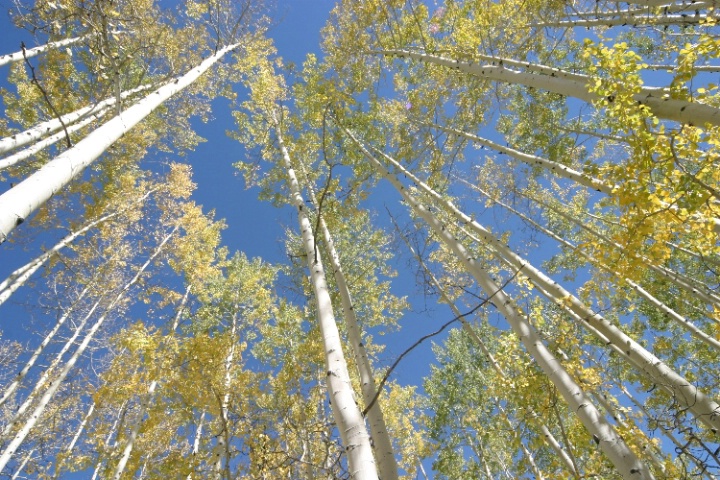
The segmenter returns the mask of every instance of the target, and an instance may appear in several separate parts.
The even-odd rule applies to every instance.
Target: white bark
[[[203,411],[200,417],[196,431],[194,436],[193,445],[191,453],[193,457],[196,456],[199,451],[200,443],[202,436],[203,427],[206,413],[207,412]],[[193,475],[188,473],[187,480],[191,480]]]
[[[570,407],[578,416],[581,422],[590,433],[619,472],[627,479],[653,478],[647,467],[640,461],[608,422],[599,412],[582,389],[547,348],[535,330],[517,310],[512,301],[499,287],[490,276],[469,253],[431,213],[408,194],[405,187],[347,130],[347,134],[373,164],[381,175],[392,183],[415,214],[423,219],[443,243],[448,246],[489,297],[489,301],[502,313],[531,356],[556,387]]]
[[[670,25],[679,25],[683,26],[692,25],[708,21],[709,19],[716,20],[716,15],[707,16],[707,14],[689,15],[685,14],[665,15],[640,15],[627,14],[623,15],[619,15],[613,18],[578,19],[572,20],[573,19],[533,23],[530,26],[537,28],[544,28],[548,27],[557,28],[583,28],[599,26],[630,26],[635,27],[649,25],[657,26]]]
[[[23,426],[15,435],[0,456],[0,472],[5,468],[12,457],[32,429],[42,416],[47,406],[54,396],[58,389],[84,352],[97,332],[113,309],[121,300],[133,285],[137,283],[144,272],[162,251],[167,243],[179,228],[175,227],[159,244],[153,253],[132,278],[113,299],[106,308],[104,313],[100,316],[89,330],[83,340],[62,368],[55,379],[48,387],[40,398],[35,408]]]
[[[223,48],[186,74],[163,86],[87,135],[84,139],[51,161],[21,183],[0,196],[0,243],[4,242],[11,231],[52,196],[75,178],[126,132],[155,110],[159,105],[191,84],[227,53],[237,48],[238,43]]]
[[[317,307],[317,316],[323,341],[327,371],[326,376],[327,390],[330,397],[332,410],[347,456],[351,478],[355,480],[377,480],[378,476],[369,437],[360,411],[355,402],[347,366],[342,349],[342,344],[337,326],[320,256],[316,254],[316,245],[311,224],[307,216],[299,184],[294,171],[289,154],[284,144],[277,119],[273,118],[288,184],[291,202],[297,209],[301,233]]]
[[[34,155],[51,145],[52,145],[65,138],[67,134],[71,134],[81,129],[102,116],[108,111],[105,109],[88,116],[82,120],[68,126],[66,131],[61,131],[41,140],[26,148],[16,153],[4,158],[0,159],[0,170],[6,169],[30,158]]]
[[[389,156],[382,154],[385,159],[412,181],[424,192],[463,224],[468,226],[481,237],[481,241],[491,248],[501,260],[517,271],[521,270],[535,286],[548,294],[548,298],[557,303],[563,308],[574,313],[583,320],[582,324],[592,325],[617,347],[622,349],[635,360],[631,363],[654,382],[670,388],[676,400],[679,404],[693,412],[696,418],[711,428],[720,430],[720,405],[695,387],[693,383],[684,378],[602,316],[594,311],[558,283],[551,279],[525,259],[518,255],[489,231],[443,198],[400,164]]]
[[[4,427],[0,439],[5,440],[10,434],[15,425],[32,405],[32,404],[41,394],[45,385],[60,363],[67,352],[74,344],[77,338],[96,309],[100,306],[101,300],[97,300],[75,329],[72,336],[67,340],[60,351],[54,357],[49,367],[45,369],[35,384],[32,391],[28,395],[24,401],[14,413],[12,418]]]
[[[571,250],[577,255],[586,259],[590,264],[602,269],[624,282],[638,294],[642,298],[655,307],[682,327],[689,331],[693,336],[712,348],[720,351],[720,341],[714,338],[701,330],[693,323],[678,313],[658,299],[640,285],[616,272],[613,268],[591,257],[575,245],[536,222],[533,219],[501,201],[478,187],[471,185],[463,179],[459,180],[485,196],[487,198],[491,200],[530,224],[543,233]]]
[[[217,437],[215,469],[218,476],[221,472],[226,480],[231,480],[231,473],[230,434],[229,417],[228,413],[232,379],[232,367],[235,360],[236,346],[237,322],[237,312],[233,315],[230,334],[232,339],[229,351],[224,363],[225,374],[224,383],[224,392],[220,402],[220,411],[221,431]]]
[[[550,171],[559,177],[565,178],[573,181],[592,190],[600,192],[608,195],[612,195],[613,185],[609,185],[601,180],[587,175],[562,164],[534,155],[528,154],[499,144],[478,136],[459,130],[436,124],[422,123],[422,125],[437,129],[447,133],[465,138],[473,142],[487,147],[501,153],[505,154],[530,166],[538,166]]]
[[[35,350],[29,359],[20,371],[14,378],[12,382],[6,387],[0,400],[0,406],[4,405],[15,391],[26,376],[29,371],[34,365],[52,339],[62,326],[73,311],[76,304],[81,301],[84,296],[89,292],[90,287],[85,287],[78,297],[73,305],[60,317],[51,330],[45,337],[39,346]]]
[[[79,426],[71,442],[68,446],[65,451],[68,453],[72,452],[87,424],[92,417],[94,413],[95,409],[95,404],[93,400],[87,413],[84,417]]]
[[[720,298],[711,288],[695,279],[689,277],[683,274],[671,270],[663,266],[656,265],[648,258],[636,252],[629,251],[599,231],[591,227],[588,223],[584,223],[569,215],[565,212],[546,203],[541,199],[529,196],[527,193],[519,192],[525,197],[551,210],[607,244],[612,246],[627,255],[642,261],[645,266],[660,276],[689,293],[694,297],[703,301],[710,305],[715,305],[720,306]]]
[[[312,186],[308,182],[308,190],[311,201],[319,217],[319,221],[333,273],[341,300],[348,337],[359,373],[362,397],[366,408],[375,397],[377,392],[377,388],[372,369],[362,338],[361,330],[358,322],[349,288],[330,232],[320,210],[319,205]],[[379,477],[384,480],[398,480],[398,469],[392,445],[378,397],[367,413],[378,470]]]
[[[142,398],[138,417],[132,429],[120,459],[117,465],[113,476],[114,480],[120,480],[121,477],[126,467],[138,436],[140,429],[145,421],[145,415],[151,403],[154,402],[156,388],[158,384],[158,380],[153,380],[148,388],[147,392]],[[188,300],[191,289],[192,287],[188,286],[175,315],[170,333],[172,335],[175,333],[184,309]]]
[[[559,163],[534,155],[528,154],[499,144],[475,135],[459,130],[436,124],[420,122],[420,124],[462,137],[507,155],[531,166],[538,166],[548,170],[559,177],[568,179],[588,188],[605,194],[613,197],[613,190],[617,187],[590,176]],[[695,221],[710,224],[716,233],[720,233],[720,219],[710,217],[697,213],[688,216]],[[677,205],[661,202],[660,206],[675,212],[679,210]]]
[[[28,49],[24,48],[20,51],[11,54],[7,54],[0,56],[0,67],[10,63],[24,60],[24,58],[31,58],[50,50],[70,46],[80,42],[88,38],[89,34],[85,36],[70,38],[48,43],[44,45]]]
[[[601,97],[587,89],[587,82],[580,79],[585,76],[589,81],[591,77],[565,72],[565,75],[532,73],[532,71],[520,71],[507,68],[503,65],[483,65],[477,63],[457,60],[435,55],[402,50],[385,50],[377,53],[404,58],[409,58],[423,62],[443,66],[481,78],[490,80],[522,85],[559,94],[564,96],[577,98],[590,103],[601,99]],[[706,124],[720,126],[720,109],[708,105],[670,98],[666,88],[642,87],[641,91],[632,97],[640,105],[647,105],[657,118],[675,121],[683,124],[704,126]]]
[[[140,408],[140,413],[139,418],[136,419],[120,459],[116,467],[113,477],[114,480],[120,480],[121,477],[127,465],[141,426],[144,422],[143,418],[150,402],[152,402],[157,385],[157,381],[153,380],[148,388],[148,390],[141,403]]]
[[[463,329],[468,333],[470,337],[488,359],[489,363],[497,373],[500,378],[506,379],[507,377],[504,371],[487,347],[485,343],[477,334],[471,325],[466,321],[454,302],[450,300],[441,284],[406,240],[406,245],[419,262],[433,285],[440,294],[441,298],[451,309],[456,317],[460,319]],[[554,450],[570,473],[575,477],[579,479],[579,474],[574,464],[566,451],[562,447],[554,436],[543,422],[537,422],[541,431],[541,433],[547,444]],[[536,413],[531,411],[533,418],[537,420],[540,416]]]
[[[56,253],[68,245],[78,237],[82,235],[92,228],[104,222],[117,215],[120,212],[115,212],[103,216],[89,223],[77,231],[71,233],[65,237],[50,249],[26,264],[12,272],[7,278],[0,283],[0,306],[18,289],[41,267]]]
[[[19,476],[22,472],[25,467],[34,454],[36,448],[32,448],[25,456],[23,460],[12,475],[11,480],[15,480],[19,478]]]
[[[88,106],[66,114],[61,116],[60,119],[54,118],[36,125],[25,131],[0,139],[0,153],[4,153],[27,144],[34,142],[47,135],[62,129],[64,124],[68,126],[90,115],[93,115],[103,111],[117,102],[117,97],[112,97],[101,101],[94,105]],[[124,99],[137,93],[150,89],[152,85],[143,85],[122,93],[119,98]]]
[[[660,429],[665,437],[666,437],[677,447],[676,452],[678,456],[686,452],[687,445],[683,445],[669,430],[660,424],[659,425]],[[710,480],[717,480],[717,477],[708,472],[707,466],[701,464],[696,456],[691,454],[686,454],[686,457],[698,468],[698,472],[702,472],[702,477],[708,478]],[[646,421],[651,422],[652,418],[642,403],[637,400],[625,387],[621,385],[620,389],[643,414],[646,419]]]

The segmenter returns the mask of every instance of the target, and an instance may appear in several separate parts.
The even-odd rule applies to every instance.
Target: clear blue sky
[[[238,142],[227,137],[225,132],[235,127],[227,104],[221,100],[214,103],[213,119],[206,124],[198,121],[193,122],[198,133],[208,140],[184,159],[193,165],[194,179],[198,186],[193,199],[207,211],[214,210],[217,218],[225,219],[228,227],[223,234],[224,243],[231,251],[240,250],[251,256],[259,256],[272,263],[287,262],[283,240],[284,227],[296,228],[297,222],[292,207],[276,208],[257,199],[258,189],[247,189],[231,164],[244,158],[245,152]],[[320,30],[325,25],[335,0],[279,0],[272,16],[276,20],[269,33],[275,42],[279,54],[286,63],[291,62],[300,67],[308,53],[319,54]],[[414,283],[414,272],[405,270],[394,284],[395,295],[413,295],[413,309],[420,313],[409,312],[402,322],[403,327],[400,332],[383,337],[376,337],[376,342],[390,342],[378,368],[388,367],[399,354],[419,337],[432,331],[452,317],[448,309],[442,307],[441,314],[433,315],[432,304],[427,306]],[[420,384],[423,375],[428,374],[431,360],[430,343],[426,343],[407,357],[391,377],[404,384]],[[18,51],[22,40],[30,47],[38,42],[26,32],[16,29],[9,21],[7,13],[12,7],[11,0],[0,0],[0,54]],[[3,306],[0,314],[6,340],[15,337],[28,342],[27,333],[19,326],[28,324],[27,311],[10,303]],[[13,257],[0,259],[0,278],[4,278],[13,270],[38,254],[34,245],[22,253],[15,247]],[[382,188],[373,200],[378,216],[385,217],[385,203],[397,212],[399,198],[388,188]],[[397,262],[395,269],[407,270],[407,256]],[[5,86],[6,71],[0,73],[0,86]],[[42,333],[43,318],[41,314],[36,320]],[[0,191],[4,191],[10,186],[0,181]]]

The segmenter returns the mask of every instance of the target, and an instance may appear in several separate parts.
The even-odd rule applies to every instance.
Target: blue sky
[[[214,102],[212,119],[206,124],[194,119],[193,124],[199,134],[207,140],[183,159],[193,165],[194,179],[198,186],[193,199],[207,211],[214,210],[216,218],[225,220],[228,227],[223,233],[223,242],[231,251],[240,250],[251,256],[258,256],[273,264],[287,262],[283,238],[284,227],[297,229],[297,220],[292,207],[277,208],[257,200],[258,188],[246,189],[243,181],[231,164],[245,158],[245,152],[238,142],[227,137],[226,131],[235,128],[227,102],[220,100]],[[279,54],[286,63],[293,62],[299,69],[308,53],[319,54],[320,30],[325,25],[335,0],[279,0],[272,16],[276,19],[268,34],[273,38]],[[397,259],[395,269],[404,270],[394,282],[394,294],[413,296],[413,311],[409,311],[402,321],[402,331],[375,338],[375,342],[389,342],[386,351],[381,355],[382,363],[378,368],[388,367],[402,351],[423,335],[433,331],[454,316],[444,306],[436,317],[434,302],[423,298],[414,282],[414,272],[408,270],[408,256]],[[430,342],[426,342],[405,358],[391,377],[403,384],[420,384],[424,375],[428,373],[431,360]],[[7,12],[11,7],[10,0],[0,0],[0,54],[18,51],[22,40],[30,48],[38,42],[26,32],[16,29],[9,21]],[[37,342],[28,338],[24,328],[18,327],[31,321],[26,310],[11,301],[3,307],[0,316],[6,329],[3,335],[5,339],[15,338],[33,345]],[[399,204],[399,198],[390,187],[382,184],[373,197],[373,205],[379,217],[386,217],[385,204],[396,212],[404,210]],[[38,254],[34,245],[22,251],[14,247],[12,258],[0,259],[0,277],[4,278],[13,270]],[[172,155],[162,154],[153,163],[173,160]],[[39,314],[36,320],[42,334],[43,315]],[[0,86],[5,86],[6,69],[0,76]],[[0,192],[10,186],[0,183]],[[392,228],[386,219],[386,227]]]

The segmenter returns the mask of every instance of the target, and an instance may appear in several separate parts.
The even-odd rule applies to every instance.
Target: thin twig
[[[521,267],[499,288],[491,295],[469,311],[455,317],[441,326],[441,328],[434,332],[423,336],[407,349],[401,353],[395,361],[386,372],[379,384],[377,391],[370,402],[363,411],[361,415],[365,416],[374,405],[390,375],[394,370],[403,358],[424,341],[441,333],[449,326],[453,323],[465,317],[470,315],[488,303],[491,299],[505,288],[520,273]]]
[[[42,94],[46,102],[62,126],[65,133],[68,148],[71,148],[72,146],[71,140],[65,124],[60,114],[55,108],[52,103],[45,89],[41,86],[39,81],[36,76],[34,68],[27,57],[26,52],[26,47],[24,43],[25,42],[21,42],[21,48],[23,53],[23,57],[25,62],[29,68],[32,76],[32,83],[35,84]]]

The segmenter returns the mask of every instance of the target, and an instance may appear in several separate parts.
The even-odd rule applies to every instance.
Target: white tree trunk
[[[88,125],[93,121],[103,116],[109,110],[105,109],[90,115],[78,122],[67,126],[66,130],[61,131],[41,140],[26,148],[10,156],[0,159],[0,170],[4,170],[30,158],[49,146],[54,144],[63,139],[68,135],[73,133]]]
[[[319,217],[319,226],[322,231],[326,249],[341,300],[348,337],[359,373],[362,397],[366,408],[375,397],[377,392],[377,388],[372,369],[362,338],[361,330],[356,316],[351,294],[330,232],[319,208],[319,204],[315,195],[313,187],[308,183],[308,192],[312,203]],[[398,480],[398,468],[379,399],[376,399],[372,407],[367,413],[379,475],[382,480]]]
[[[11,54],[7,54],[0,56],[0,67],[1,67],[7,64],[23,60],[26,58],[31,58],[50,50],[69,46],[80,42],[90,37],[90,35],[85,36],[70,38],[48,43],[44,45],[28,49],[23,47],[22,50]]]
[[[572,19],[553,21],[533,23],[529,26],[536,28],[584,28],[600,26],[633,26],[631,27],[650,25],[656,26],[671,25],[678,25],[685,26],[698,24],[709,20],[716,21],[716,15],[707,16],[707,14],[689,15],[641,15],[637,15],[627,14],[625,15],[619,15],[613,18],[577,19]]]
[[[710,305],[715,305],[720,307],[720,297],[707,285],[697,280],[663,266],[655,265],[652,260],[636,252],[628,251],[621,245],[617,243],[596,229],[592,228],[588,223],[582,222],[563,211],[552,206],[546,203],[540,198],[536,198],[521,192],[523,196],[551,210],[592,235],[627,255],[642,261],[645,266],[657,274],[685,291],[694,297],[703,301]],[[708,316],[708,312],[703,313]]]
[[[157,385],[157,381],[153,380],[148,388],[147,392],[144,396],[140,406],[141,411],[139,417],[134,424],[120,459],[116,467],[113,477],[114,480],[120,480],[121,477],[126,467],[141,427],[144,422],[143,417],[149,405],[149,403],[153,401],[155,392]]]
[[[117,465],[113,476],[114,480],[120,480],[121,477],[126,467],[138,436],[140,429],[145,421],[145,415],[151,403],[153,403],[155,398],[155,392],[158,384],[158,380],[153,380],[148,388],[147,392],[142,398],[140,406],[140,412],[137,420],[133,426],[121,457]],[[174,317],[170,334],[174,335],[179,324],[180,319],[189,297],[191,286],[188,286]]]
[[[89,292],[90,288],[88,285],[80,294],[73,305],[58,319],[51,331],[47,334],[39,346],[35,350],[29,359],[17,375],[14,377],[12,382],[6,387],[0,400],[0,406],[4,405],[15,391],[26,376],[30,369],[33,367],[40,356],[73,311],[76,304],[81,301],[84,296]]]
[[[499,144],[475,135],[459,130],[432,123],[421,123],[420,124],[471,140],[473,142],[507,155],[528,165],[542,167],[559,177],[568,179],[588,188],[605,194],[609,196],[613,195],[614,186],[559,163],[534,155],[528,154]],[[708,217],[698,213],[689,216],[695,221],[710,224],[716,233],[720,233],[720,219]],[[678,212],[677,205],[661,202],[660,207]]]
[[[474,329],[466,320],[454,302],[449,298],[441,284],[403,236],[407,247],[420,263],[431,282],[440,295],[442,300],[450,307],[454,315],[460,320],[464,330],[468,333],[473,342],[479,347],[488,360],[490,364],[497,373],[500,378],[507,379],[506,374],[486,345],[483,341],[477,334]],[[547,444],[554,450],[570,473],[575,477],[579,479],[579,474],[574,464],[567,453],[562,447],[554,436],[543,422],[537,422],[541,431],[541,433]],[[530,413],[534,419],[540,418],[540,415],[531,410]]]
[[[369,438],[360,410],[355,402],[346,362],[342,350],[342,344],[337,326],[320,256],[316,254],[316,245],[311,224],[307,216],[300,188],[287,150],[283,142],[282,135],[277,119],[273,117],[277,139],[281,153],[290,192],[290,200],[297,210],[301,233],[317,307],[317,316],[323,341],[327,371],[326,376],[327,391],[330,397],[333,414],[347,455],[350,475],[353,480],[378,480],[378,475]]]
[[[76,327],[73,334],[65,343],[60,351],[54,357],[50,365],[41,375],[35,384],[32,391],[28,395],[20,406],[13,414],[12,418],[4,427],[0,439],[5,440],[11,433],[15,425],[23,416],[27,410],[31,407],[33,402],[42,394],[43,388],[62,360],[65,354],[71,348],[96,309],[100,306],[101,300],[98,299]]]
[[[720,341],[712,337],[698,328],[697,326],[655,297],[641,286],[633,281],[624,277],[618,272],[611,267],[591,257],[575,245],[541,225],[528,216],[508,205],[476,186],[472,185],[462,179],[458,179],[486,197],[530,224],[543,233],[571,250],[577,255],[585,259],[592,265],[604,270],[623,282],[627,283],[637,294],[688,331],[696,338],[711,347],[720,351]]]
[[[682,453],[686,453],[685,457],[689,459],[698,469],[699,474],[698,475],[709,479],[710,480],[717,480],[717,477],[709,472],[706,465],[702,465],[699,460],[695,455],[687,453],[688,444],[683,445],[668,429],[662,426],[662,424],[658,424],[664,436],[670,440],[676,447],[676,455],[679,457]],[[646,420],[647,421],[652,421],[652,418],[645,408],[643,404],[636,399],[625,387],[621,385],[620,389],[642,413]]]
[[[84,352],[97,332],[113,309],[120,301],[134,284],[138,282],[142,274],[162,251],[167,243],[178,230],[177,225],[159,244],[149,258],[109,304],[102,315],[97,319],[73,354],[60,371],[57,376],[40,398],[34,410],[25,423],[0,455],[0,472],[5,468],[12,457],[32,429],[42,416],[47,406],[54,396],[58,389]]]
[[[41,267],[56,253],[68,245],[78,237],[82,235],[92,228],[116,216],[120,212],[114,212],[103,216],[87,224],[79,230],[68,235],[51,248],[22,267],[15,270],[4,280],[0,284],[0,306],[18,289]]]
[[[377,53],[411,59],[443,66],[475,76],[491,80],[522,85],[580,99],[590,103],[601,99],[601,97],[587,89],[587,81],[571,78],[579,75],[567,72],[563,75],[540,74],[509,69],[502,64],[496,65],[485,65],[452,59],[440,56],[402,50],[385,50]],[[653,87],[643,87],[640,92],[632,96],[639,105],[647,105],[657,118],[670,120],[685,124],[702,126],[708,123],[715,126],[720,126],[720,109],[708,105],[669,98],[666,89]],[[553,67],[543,67],[549,69]]]
[[[591,325],[601,333],[616,346],[626,352],[626,356],[633,359],[631,363],[655,383],[670,388],[677,402],[684,407],[692,411],[696,418],[712,428],[720,431],[720,405],[695,387],[693,383],[684,378],[602,316],[591,309],[558,283],[552,280],[526,260],[514,252],[488,230],[470,217],[462,212],[389,156],[382,154],[385,159],[406,176],[419,188],[437,202],[439,206],[458,219],[462,224],[470,227],[481,237],[481,241],[493,249],[501,260],[517,271],[521,270],[536,287],[548,294],[548,298],[566,310],[574,313],[583,320],[582,325]]]
[[[455,253],[456,257],[473,277],[488,296],[490,301],[504,316],[531,356],[557,388],[569,406],[578,416],[581,422],[592,436],[619,472],[627,479],[649,479],[653,478],[650,472],[596,408],[582,389],[547,348],[535,330],[529,323],[516,309],[513,302],[499,287],[490,276],[470,254],[430,212],[409,195],[405,187],[346,129],[346,133],[376,168],[382,177],[387,178],[398,191],[414,213],[425,221],[443,243]]]
[[[61,116],[60,119],[56,118],[51,119],[36,125],[25,131],[0,139],[0,153],[4,153],[27,144],[34,142],[47,135],[62,129],[64,124],[68,126],[88,116],[97,114],[103,111],[117,102],[117,97],[112,97],[101,101],[94,105],[84,107],[75,111]],[[122,93],[119,98],[123,99],[140,92],[150,89],[153,85],[143,85]]]
[[[191,84],[227,53],[237,48],[238,43],[224,48],[184,75],[166,84],[92,132],[74,146],[55,158],[35,173],[7,192],[0,196],[0,243],[4,242],[11,231],[53,195],[76,177],[127,131],[146,117],[165,101]]]
[[[587,175],[581,172],[559,163],[534,155],[525,153],[499,144],[478,136],[459,130],[432,123],[420,123],[422,125],[437,129],[453,135],[460,136],[480,145],[487,147],[501,153],[505,154],[530,166],[538,166],[550,171],[557,176],[571,180],[578,184],[588,188],[608,195],[612,194],[613,185],[609,185],[601,180]]]

